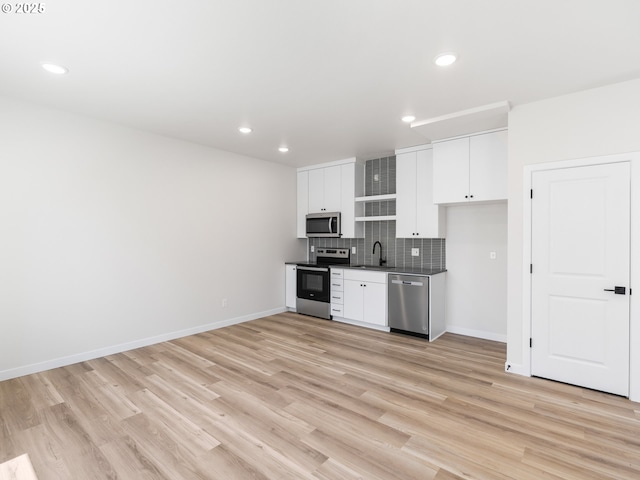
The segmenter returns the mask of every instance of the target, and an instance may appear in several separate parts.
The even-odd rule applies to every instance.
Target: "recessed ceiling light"
[[[436,65],[441,66],[447,66],[453,64],[457,59],[456,53],[448,52],[446,53],[442,53],[435,57],[434,62]]]
[[[412,115],[403,116],[401,120],[406,123],[410,123],[414,121],[416,117]]]
[[[252,132],[252,129],[248,127],[241,127],[237,129],[242,133],[244,134],[248,134]]]
[[[49,72],[53,74],[62,75],[68,73],[68,69],[60,65],[55,64],[46,62],[41,64],[42,68]]]
[[[278,150],[282,153],[287,153],[289,150],[289,148],[285,146],[280,146]]]

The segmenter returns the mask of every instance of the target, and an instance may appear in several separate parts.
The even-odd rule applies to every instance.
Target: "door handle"
[[[622,295],[626,295],[626,287],[620,286],[615,286],[614,289],[604,289],[604,291],[613,292],[616,294]]]

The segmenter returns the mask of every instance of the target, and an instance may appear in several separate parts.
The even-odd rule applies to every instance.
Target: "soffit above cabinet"
[[[359,161],[354,157],[344,159],[335,161],[326,162],[321,164],[316,164],[302,167],[298,167],[297,170],[299,172],[307,171],[324,168],[335,166],[339,166],[348,164],[359,163],[364,163]]]
[[[416,121],[411,123],[412,129],[432,142],[435,141],[458,136],[466,135],[478,132],[507,127],[510,106],[508,100],[495,103],[428,119]]]

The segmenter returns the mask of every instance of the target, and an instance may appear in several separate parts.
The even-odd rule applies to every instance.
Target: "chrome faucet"
[[[382,244],[378,241],[376,241],[373,245],[373,249],[372,254],[375,254],[376,249],[376,245],[379,245],[380,247],[379,262],[379,266],[383,266],[386,262],[386,259],[383,259],[382,256]]]

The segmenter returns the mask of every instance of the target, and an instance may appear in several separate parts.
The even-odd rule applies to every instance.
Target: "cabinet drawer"
[[[344,270],[342,269],[333,269],[333,267],[330,271],[330,277],[332,280],[335,279],[343,279],[344,274]]]
[[[332,291],[330,297],[330,302],[333,304],[343,304],[344,294],[342,291],[336,292],[337,291]]]
[[[381,283],[386,284],[387,280],[387,272],[366,271],[354,269],[346,269],[344,275],[346,280],[352,280],[357,281],[368,282]]]
[[[341,317],[343,317],[343,305],[339,304],[333,304],[332,302],[331,307],[331,315]]]
[[[330,281],[330,286],[331,292],[335,291],[339,291],[339,292],[343,291],[344,287],[343,280],[341,279],[337,279],[331,278]]]

